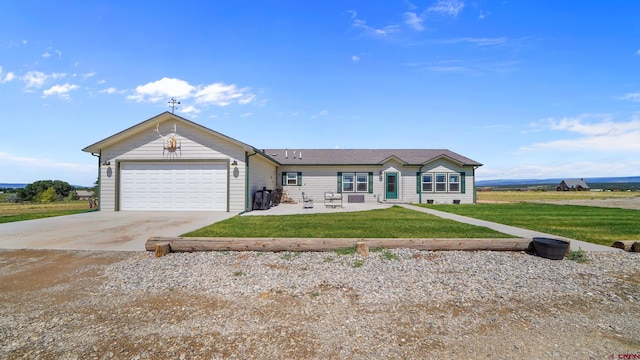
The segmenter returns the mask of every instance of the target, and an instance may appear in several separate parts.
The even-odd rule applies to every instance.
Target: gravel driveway
[[[340,256],[333,253],[266,253],[244,252],[175,253],[159,258],[144,252],[61,251],[0,250],[0,358],[21,359],[407,359],[489,358],[494,359],[607,359],[640,354],[640,253],[590,253],[588,262],[553,261],[518,252],[431,252],[400,249],[374,253],[365,259],[357,255]]]

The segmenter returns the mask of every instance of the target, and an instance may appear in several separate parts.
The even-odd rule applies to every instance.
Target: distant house
[[[77,194],[79,199],[84,200],[91,199],[93,196],[93,192],[91,191],[81,190],[77,190],[76,193]]]
[[[557,188],[557,191],[590,191],[589,187],[584,179],[564,179]]]

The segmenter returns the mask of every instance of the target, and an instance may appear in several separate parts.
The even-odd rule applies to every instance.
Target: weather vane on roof
[[[176,106],[176,104],[181,104],[181,102],[172,97],[170,101],[167,103],[171,104],[170,106],[172,109],[172,113],[174,113]]]

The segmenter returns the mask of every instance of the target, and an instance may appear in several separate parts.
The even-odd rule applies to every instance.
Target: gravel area
[[[640,354],[640,253],[588,253],[588,262],[552,261],[520,252],[434,252],[400,249],[372,252],[369,257],[332,253],[273,253],[237,252],[175,253],[157,259],[153,253],[84,251],[0,251],[0,358],[51,359],[224,359],[407,359],[454,358],[531,359],[557,358],[608,359]]]

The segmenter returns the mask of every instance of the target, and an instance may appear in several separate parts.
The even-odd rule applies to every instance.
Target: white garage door
[[[176,162],[148,163],[122,163],[120,170],[120,210],[182,211],[227,211],[227,173],[226,164],[214,163],[182,163]]]

